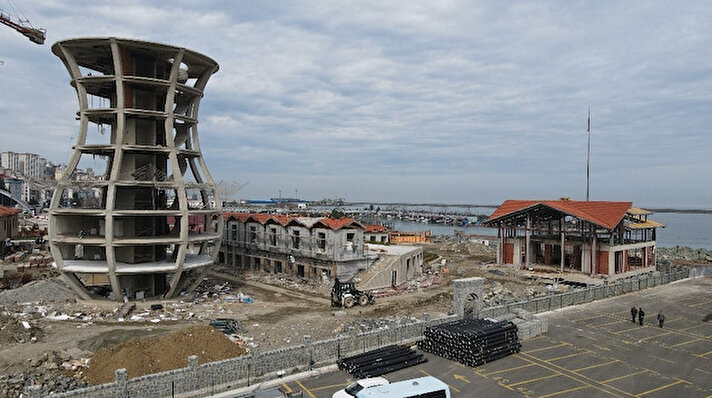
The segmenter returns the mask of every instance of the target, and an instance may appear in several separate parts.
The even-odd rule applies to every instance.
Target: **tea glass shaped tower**
[[[58,184],[50,205],[50,245],[55,264],[63,277],[82,298],[111,297],[117,300],[173,296],[196,285],[218,254],[223,227],[219,194],[205,164],[198,139],[198,109],[208,78],[219,69],[217,63],[209,57],[183,48],[163,44],[115,38],[87,38],[61,41],[54,44],[52,50],[66,66],[79,100],[79,131],[74,151]]]

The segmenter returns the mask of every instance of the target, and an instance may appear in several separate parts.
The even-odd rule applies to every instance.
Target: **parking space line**
[[[611,361],[595,365],[589,366],[586,367],[573,370],[571,371],[574,372],[579,372],[585,370],[593,369],[594,368],[609,365],[618,362],[623,362],[620,360],[616,359]]]
[[[678,379],[676,382],[670,383],[666,385],[661,386],[654,389],[643,392],[636,395],[636,397],[641,397],[649,394],[655,392],[662,390],[681,383],[688,383],[689,385],[689,382],[682,380]]]
[[[592,344],[592,345],[600,350],[605,351],[611,351],[611,349],[607,347],[600,346],[595,344]]]
[[[492,372],[481,374],[483,376],[488,377],[495,374],[502,373],[506,373],[506,372],[525,368],[530,367],[535,365],[531,363],[530,363],[528,364],[527,364],[510,368],[499,370]]]
[[[576,323],[589,320],[606,317],[608,317],[608,316],[604,314],[604,315],[599,314],[591,317],[572,320],[572,322]]]
[[[495,381],[497,384],[511,391],[515,391],[514,389],[502,383],[498,377],[492,378],[487,377],[481,373],[475,368],[473,368],[474,373],[486,379]]]
[[[616,320],[602,324],[596,325],[589,325],[592,327],[601,328],[599,327],[604,327],[610,325],[620,323],[625,321],[619,320],[621,319],[616,319]]]
[[[559,360],[573,357],[586,354],[590,354],[592,352],[587,350],[577,353],[571,354],[553,358],[549,359],[546,360],[549,361],[555,361]]]
[[[656,335],[650,336],[643,338],[639,339],[639,343],[641,341],[646,341],[650,339],[656,338],[675,333],[676,332],[670,331],[668,332]]]
[[[712,299],[708,299],[701,302],[698,302],[694,304],[690,305],[687,306],[695,308],[701,306],[703,306],[707,304],[712,303]]]
[[[556,370],[555,368],[562,368],[554,364],[541,364],[534,361],[538,358],[522,353],[521,354],[520,358],[524,360],[538,365],[543,368],[559,373],[577,382],[582,383],[605,393],[619,398],[623,395],[619,395],[604,388],[586,381],[585,379],[588,379],[592,381],[597,383],[596,381],[585,376],[574,373],[577,377]],[[627,392],[623,391],[611,386],[604,385],[605,387],[610,389],[619,391],[621,393],[631,397],[634,395]],[[524,358],[525,355],[533,359]]]
[[[695,370],[708,374],[712,374],[712,372],[707,371],[702,369],[696,368],[695,369]]]
[[[290,386],[283,382],[282,385],[284,388],[286,393],[290,393],[293,392],[293,391]]]
[[[298,380],[295,381],[300,388],[308,394],[310,398],[316,398],[316,396],[307,388]]]
[[[637,327],[626,329],[616,332],[610,332],[613,334],[617,335],[628,332],[635,330],[637,330],[641,328],[643,326],[638,325]]]
[[[348,383],[341,383],[339,384],[335,384],[329,385],[313,388],[311,388],[311,391],[317,391],[334,388],[337,387],[343,387],[348,386]]]
[[[590,388],[590,386],[584,385],[582,386],[581,386],[553,393],[539,396],[539,398],[547,398],[576,391],[588,388]]]
[[[688,344],[698,341],[703,340],[702,338],[697,338],[695,339],[668,346],[672,348],[673,348]]]
[[[699,327],[704,325],[702,324],[698,324],[693,326],[677,329],[680,331],[685,331]]]
[[[554,373],[549,375],[527,380],[522,381],[507,385],[510,387],[512,387],[533,382],[552,378],[556,377],[565,376],[561,373],[555,372],[557,373]]]
[[[461,391],[448,383],[444,383],[447,384],[449,388],[459,393]],[[419,371],[427,376],[431,376],[432,378],[432,375],[431,375],[427,372],[422,369],[419,369]]]
[[[708,351],[708,352],[701,354],[700,354],[696,356],[701,357],[703,358],[710,354],[712,354],[712,351]]]
[[[564,346],[571,346],[572,344],[564,342],[556,345],[542,348],[526,351],[527,354],[551,349]]]
[[[635,373],[625,375],[612,378],[601,381],[600,382],[600,383],[605,384],[610,382],[627,378],[650,372],[646,369]]]

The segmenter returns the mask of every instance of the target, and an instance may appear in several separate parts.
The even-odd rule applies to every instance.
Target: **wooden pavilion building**
[[[499,243],[496,263],[528,268],[534,264],[557,265],[562,273],[567,269],[591,275],[609,276],[634,272],[645,272],[655,269],[656,229],[665,225],[648,219],[650,212],[632,206],[632,202],[578,201],[562,199],[545,201],[529,200],[507,200],[492,213],[486,222],[487,226],[497,228]]]

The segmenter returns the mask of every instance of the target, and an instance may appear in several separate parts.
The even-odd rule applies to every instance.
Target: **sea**
[[[712,250],[712,214],[706,213],[700,214],[672,212],[658,212],[649,216],[650,219],[663,223],[665,227],[657,230],[657,246],[662,247],[686,246],[694,248]],[[416,232],[430,230],[433,235],[453,235],[455,230],[462,230],[467,234],[496,236],[497,229],[478,226],[469,226],[465,227],[440,224],[416,222],[391,218],[383,221],[387,222],[392,229],[405,232]],[[472,212],[480,214],[491,214],[495,208],[486,208],[468,208],[459,209],[465,212]],[[407,209],[414,209],[436,211],[443,208],[435,207],[408,206]],[[453,212],[453,207],[448,209]]]

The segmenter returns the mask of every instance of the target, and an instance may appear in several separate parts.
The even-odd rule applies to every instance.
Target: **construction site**
[[[652,213],[626,201],[506,200],[483,222],[498,233],[490,236],[397,231],[338,213],[316,214],[289,209],[224,212],[219,189],[207,168],[199,142],[198,109],[210,77],[219,70],[216,60],[180,46],[112,37],[62,40],[51,47],[66,69],[78,98],[78,135],[66,167],[54,183],[48,206],[31,205],[3,186],[2,193],[16,205],[0,206],[2,253],[0,268],[0,397],[114,397],[220,396],[243,397],[329,397],[360,379],[385,376],[393,381],[435,376],[453,397],[492,396],[711,396],[712,314],[705,313],[711,302],[712,252],[701,249],[663,249],[656,245],[656,230],[665,226],[647,217]],[[40,45],[46,32],[10,15],[0,14],[0,21]],[[103,168],[85,172],[87,158],[100,159]],[[639,319],[628,319],[629,306],[640,306]],[[647,364],[651,357],[664,362],[667,355],[676,357],[667,364]],[[689,364],[691,371],[675,369],[675,362]],[[663,332],[663,310],[670,316]],[[650,342],[650,354],[639,353]],[[650,313],[644,323],[642,306]]]
[[[522,270],[496,265],[496,248],[474,242],[458,242],[452,237],[444,237],[422,246],[427,258],[422,275],[400,286],[371,291],[376,297],[372,304],[347,308],[333,308],[330,298],[333,282],[278,275],[261,270],[241,270],[231,266],[213,266],[194,292],[182,294],[173,299],[131,301],[127,304],[95,299],[83,299],[58,278],[56,270],[40,267],[30,268],[32,277],[24,268],[5,263],[5,287],[14,287],[0,292],[3,325],[0,331],[3,376],[0,381],[2,395],[16,396],[29,386],[40,385],[44,393],[65,391],[91,385],[115,382],[115,369],[126,369],[129,379],[187,366],[187,356],[197,355],[200,364],[246,355],[251,356],[304,344],[305,335],[312,342],[389,330],[429,320],[447,317],[453,310],[453,280],[474,277],[484,277],[482,308],[493,308],[585,289],[582,283],[573,283],[546,269]]]

